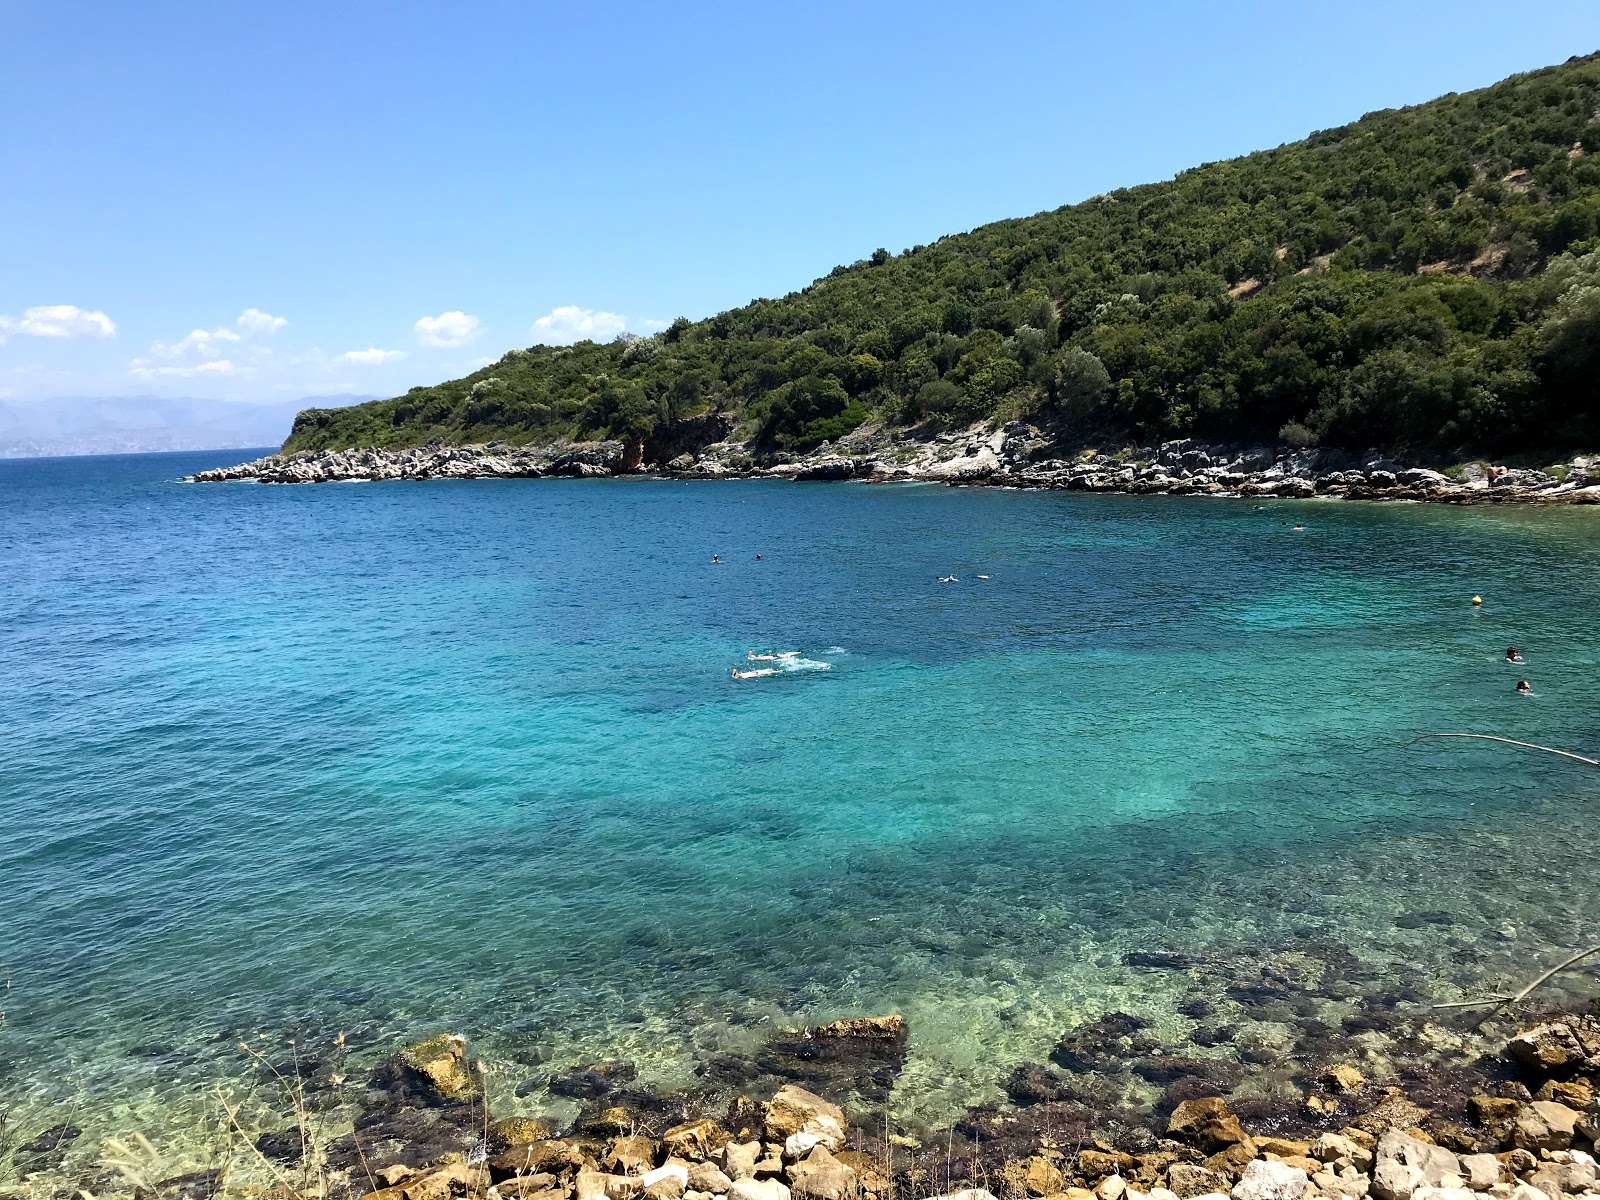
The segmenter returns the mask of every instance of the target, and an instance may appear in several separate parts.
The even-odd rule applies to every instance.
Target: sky
[[[388,395],[466,373],[516,346],[640,333],[802,287],[837,264],[1171,175],[1193,165],[1291,141],[1377,109],[1415,103],[1600,49],[1600,4],[1584,2],[1110,3],[891,3],[725,4],[443,3],[0,0],[0,400],[43,401],[62,396],[177,395],[263,402],[326,394]]]

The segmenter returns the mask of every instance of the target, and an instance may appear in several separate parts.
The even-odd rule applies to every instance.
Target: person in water
[[[755,655],[753,651],[747,651],[747,658],[752,661],[776,661],[798,656],[800,652],[796,651],[781,652],[774,654]]]
[[[1526,695],[1531,694],[1531,687],[1530,682],[1524,679],[1517,682],[1515,690],[1518,694]]]
[[[741,672],[736,668],[729,668],[733,679],[748,679],[779,674],[778,670],[771,668],[765,668]]]
[[[721,564],[720,556],[717,554],[713,554],[712,559],[712,564]]]
[[[1506,649],[1505,658],[1505,662],[1521,664],[1525,661],[1523,657],[1515,646],[1511,646]]]
[[[762,557],[759,553],[754,556],[756,561],[762,561]]]

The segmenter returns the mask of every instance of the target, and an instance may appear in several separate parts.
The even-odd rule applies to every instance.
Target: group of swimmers
[[[798,657],[801,651],[789,651],[758,655],[751,651],[747,651],[747,660],[753,662],[778,662]],[[731,677],[735,679],[747,679],[780,674],[781,670],[775,667],[749,669],[742,671],[735,667],[730,669]]]
[[[1505,662],[1512,664],[1521,664],[1526,661],[1516,646],[1509,646],[1505,653]],[[1515,684],[1515,692],[1522,695],[1532,695],[1532,690],[1529,681],[1525,679],[1521,679]]]

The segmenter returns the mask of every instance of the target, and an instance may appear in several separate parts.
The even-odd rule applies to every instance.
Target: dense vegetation
[[[1120,190],[1082,203],[840,267],[800,292],[672,326],[651,338],[517,350],[468,377],[344,410],[309,410],[298,417],[287,449],[631,434],[714,407],[736,412],[765,447],[804,450],[872,418],[902,423],[964,423],[980,417],[1050,415],[1087,435],[1153,439],[1187,434],[1363,447],[1521,449],[1600,443],[1600,54],[1410,108],[1379,112],[1291,145],[1189,170],[1168,182]]]

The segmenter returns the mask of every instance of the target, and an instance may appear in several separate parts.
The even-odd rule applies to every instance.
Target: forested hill
[[[1275,149],[1194,168],[1167,182],[1118,190],[1077,204],[838,267],[800,292],[672,326],[650,338],[515,350],[477,373],[376,403],[300,413],[285,449],[633,434],[711,408],[737,413],[759,447],[803,450],[867,420],[962,425],[980,417],[1048,416],[1088,437],[1282,439],[1293,444],[1502,450],[1600,444],[1600,54],[1472,91],[1380,113]]]

